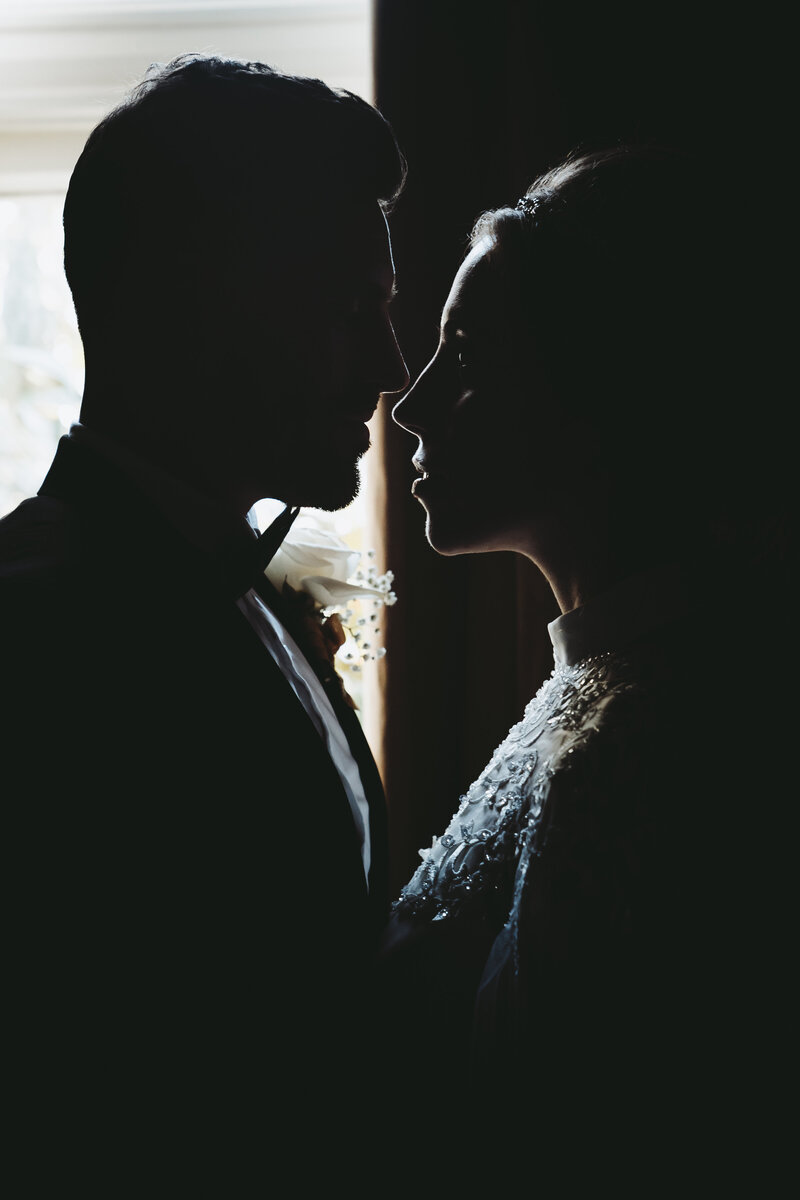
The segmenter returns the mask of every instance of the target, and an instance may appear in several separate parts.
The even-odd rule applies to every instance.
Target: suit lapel
[[[373,850],[369,879],[370,906],[377,924],[383,923],[388,897],[388,856],[385,848],[388,834],[385,795],[376,764],[356,713],[344,698],[341,681],[334,668],[311,648],[303,624],[267,578],[263,574],[253,586],[261,598],[281,620],[303,653],[323,687],[344,733],[359,770],[369,809],[371,846]]]

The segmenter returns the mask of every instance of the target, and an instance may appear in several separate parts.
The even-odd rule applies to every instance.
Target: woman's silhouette
[[[729,1050],[753,1012],[753,974],[740,978],[743,929],[753,967],[752,797],[776,787],[775,755],[764,755],[762,716],[749,701],[772,681],[753,623],[759,596],[771,594],[783,572],[781,474],[775,467],[774,427],[751,407],[758,353],[752,314],[746,246],[709,173],[681,153],[652,148],[621,148],[572,158],[537,181],[516,206],[483,215],[445,305],[437,354],[393,414],[417,438],[415,494],[426,510],[428,540],[443,555],[513,550],[531,559],[547,578],[562,613],[550,626],[555,670],[467,793],[396,902],[383,942],[378,976],[398,1052],[395,1079],[413,1106],[437,1069],[464,1081],[472,1098],[503,1098],[524,1089],[523,1113],[589,1100],[594,1115],[625,1098],[627,1120],[671,1102],[680,1085],[684,1110],[702,1097],[740,1095],[742,1058]]]

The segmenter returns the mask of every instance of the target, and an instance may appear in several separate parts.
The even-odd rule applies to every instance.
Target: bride
[[[645,1106],[680,1085],[684,1106],[741,1078],[742,1058],[729,1049],[743,1038],[754,990],[753,855],[746,848],[753,798],[765,786],[770,755],[758,754],[759,716],[743,703],[769,684],[752,629],[756,606],[781,561],[774,483],[764,465],[774,429],[753,410],[745,344],[735,330],[746,296],[745,250],[695,163],[667,150],[623,148],[572,158],[534,183],[517,205],[481,217],[442,312],[440,343],[431,362],[393,412],[395,421],[417,437],[415,496],[426,512],[426,538],[443,555],[515,550],[533,561],[548,580],[562,614],[548,626],[555,659],[552,673],[464,796],[394,905],[378,962],[379,988],[395,1083],[420,1117],[431,1093],[456,1086],[452,1101],[505,1096],[528,1081],[538,1099],[626,1096]],[[751,405],[746,426],[739,413],[742,397]]]

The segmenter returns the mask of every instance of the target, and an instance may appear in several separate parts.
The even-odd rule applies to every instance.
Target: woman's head
[[[514,208],[501,208],[479,217],[472,234],[472,246],[488,240],[494,261],[503,272],[532,334],[535,330],[540,362],[560,395],[579,408],[593,409],[598,387],[610,403],[603,421],[625,423],[645,388],[651,397],[684,381],[708,335],[708,302],[719,278],[718,215],[711,211],[712,197],[699,164],[680,152],[665,149],[624,147],[570,158],[535,181]]]
[[[396,411],[396,420],[421,438],[417,460],[430,477],[417,487],[427,511],[429,539],[443,554],[485,549],[518,549],[535,556],[555,537],[564,542],[565,521],[574,539],[602,516],[609,536],[680,540],[707,491],[704,479],[720,435],[722,356],[726,291],[721,274],[725,247],[709,191],[697,166],[676,151],[623,148],[571,159],[537,180],[518,204],[482,215],[474,228],[469,252],[445,306],[441,341],[436,356]]]

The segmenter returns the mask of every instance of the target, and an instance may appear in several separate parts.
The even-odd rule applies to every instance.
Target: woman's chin
[[[513,551],[525,554],[527,549],[516,524],[505,520],[498,514],[496,523],[491,518],[492,514],[485,510],[468,512],[432,512],[427,509],[426,524],[426,538],[431,547],[442,556],[489,553],[500,551]]]
[[[431,547],[439,554],[443,556],[454,556],[479,552],[486,547],[476,544],[475,531],[467,528],[459,523],[433,519],[428,512],[426,523],[426,537]]]

